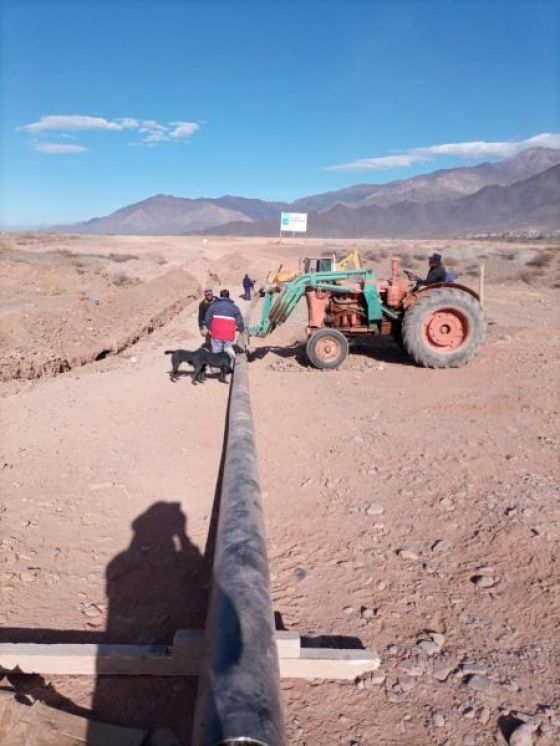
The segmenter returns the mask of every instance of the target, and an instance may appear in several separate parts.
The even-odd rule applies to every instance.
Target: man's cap
[[[204,293],[213,293],[213,288],[211,287],[207,287],[204,289]]]
[[[430,256],[428,261],[434,263],[441,263],[442,259],[442,258],[441,254],[437,253],[435,253]]]

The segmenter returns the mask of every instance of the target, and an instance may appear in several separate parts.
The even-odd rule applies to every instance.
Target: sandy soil
[[[474,242],[291,242],[287,240],[107,237],[2,236],[0,330],[3,379],[0,524],[1,640],[170,642],[175,628],[202,626],[211,571],[205,549],[222,446],[227,388],[213,378],[193,388],[187,375],[172,385],[164,349],[199,346],[194,299],[208,280],[235,288],[245,271],[260,277],[305,253],[341,252],[357,243],[383,275],[393,250],[415,270],[424,269],[426,255],[438,248],[474,288],[479,257],[487,257],[486,311],[490,322],[488,343],[469,367],[437,371],[415,368],[391,342],[357,346],[338,372],[320,372],[302,363],[303,308],[267,340],[255,340],[250,376],[269,544],[273,600],[279,623],[308,637],[329,636],[334,644],[363,645],[382,654],[381,671],[356,683],[283,681],[289,744],[379,744],[505,744],[520,721],[535,715],[532,743],[547,746],[560,743],[559,541],[558,398],[558,247]],[[188,745],[196,682],[186,679],[57,677],[49,681],[16,676],[1,682],[56,706],[116,723],[171,727]]]

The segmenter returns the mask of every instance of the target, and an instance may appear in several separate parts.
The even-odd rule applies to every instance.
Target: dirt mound
[[[248,273],[251,278],[259,277],[262,273],[257,271],[249,259],[238,252],[228,252],[213,262],[212,268],[213,274],[217,277],[220,284],[223,285],[242,286],[242,279],[245,273]]]
[[[131,286],[117,281],[96,296],[82,295],[77,298],[59,298],[55,309],[31,310],[27,313],[12,313],[6,308],[0,322],[0,338],[2,345],[0,356],[0,380],[4,381],[16,378],[32,378],[59,373],[121,351],[175,316],[189,303],[201,294],[200,286],[192,275],[180,269],[174,269],[151,281]]]

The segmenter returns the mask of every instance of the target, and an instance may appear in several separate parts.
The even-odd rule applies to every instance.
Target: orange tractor
[[[398,257],[391,258],[391,279],[380,281],[372,270],[361,268],[357,255],[350,261],[346,258],[337,264],[335,259],[305,259],[301,272],[277,276],[259,291],[263,301],[259,322],[249,328],[250,336],[265,337],[289,317],[302,297],[306,298],[308,313],[306,353],[314,367],[326,369],[337,368],[348,355],[350,340],[366,335],[389,334],[398,341],[417,364],[434,368],[459,367],[470,361],[485,340],[486,319],[477,294],[467,286],[454,282],[420,286],[412,273],[405,271],[403,277]]]

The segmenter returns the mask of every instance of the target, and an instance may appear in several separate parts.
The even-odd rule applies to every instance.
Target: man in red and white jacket
[[[211,343],[212,347],[212,352],[219,352],[224,351],[231,357],[233,366],[235,359],[235,353],[233,349],[233,344],[236,335],[236,331],[244,331],[244,325],[243,318],[238,307],[229,297],[229,291],[224,289],[220,291],[220,297],[213,302],[206,312],[204,323],[205,327],[208,328],[212,337]]]

